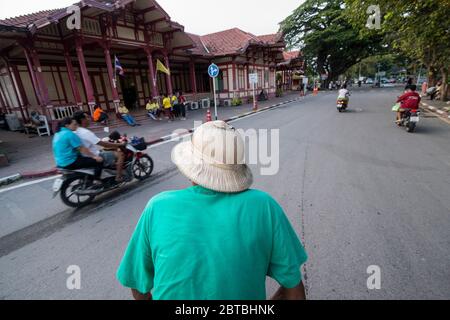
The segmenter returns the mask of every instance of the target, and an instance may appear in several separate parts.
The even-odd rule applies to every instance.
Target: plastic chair
[[[36,127],[37,132],[40,137],[45,135],[50,136],[51,134],[51,133],[48,122],[47,117],[43,115],[41,115],[40,114],[39,119],[42,123],[42,125]]]

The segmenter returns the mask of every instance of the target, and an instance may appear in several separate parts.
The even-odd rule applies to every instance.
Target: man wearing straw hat
[[[172,159],[182,174],[190,180],[193,186],[183,190],[164,192],[151,199],[144,211],[130,241],[117,273],[117,278],[122,285],[132,289],[134,299],[174,300],[266,300],[266,276],[273,277],[281,286],[272,299],[306,299],[300,268],[307,260],[306,253],[280,205],[266,193],[250,189],[253,179],[251,171],[245,163],[245,150],[244,141],[234,128],[222,121],[207,122],[196,129],[190,141],[180,143],[172,150]]]

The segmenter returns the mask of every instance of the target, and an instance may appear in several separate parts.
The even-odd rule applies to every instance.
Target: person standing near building
[[[169,119],[168,121],[170,122],[174,120],[174,116],[172,110],[172,105],[171,100],[169,96],[165,94],[163,94],[163,109],[165,116]]]
[[[186,120],[186,107],[185,102],[186,104],[186,99],[183,95],[182,91],[179,91],[178,94],[178,103],[179,115],[181,120],[184,121]]]
[[[178,97],[177,95],[178,93],[174,94],[172,94],[170,98],[171,100],[172,110],[174,117],[179,118],[180,114],[179,105]]]
[[[428,85],[427,81],[424,81],[422,84],[422,95],[425,96],[426,94],[428,89]]]
[[[281,286],[272,298],[282,300],[306,299],[300,267],[307,261],[307,255],[294,230],[280,205],[269,194],[250,188],[253,182],[252,172],[245,162],[245,142],[234,128],[222,121],[207,122],[197,128],[189,141],[178,144],[172,151],[172,160],[184,176],[191,181],[192,186],[182,190],[161,193],[150,200],[142,215],[132,236],[117,272],[118,281],[124,286],[131,289],[136,300],[266,300],[266,276],[273,277]]]

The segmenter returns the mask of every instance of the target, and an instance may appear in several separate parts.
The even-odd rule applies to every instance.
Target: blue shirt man
[[[57,167],[66,167],[74,163],[79,155],[80,154],[78,149],[83,145],[80,139],[73,131],[69,129],[64,127],[59,132],[55,134],[53,141],[53,152],[55,160]]]

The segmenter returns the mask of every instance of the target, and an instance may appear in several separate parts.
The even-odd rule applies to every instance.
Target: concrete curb
[[[21,174],[24,179],[27,179],[40,178],[55,175],[59,174],[58,173],[58,169],[57,168],[54,168],[43,171],[31,172],[24,172]]]
[[[228,122],[229,122],[242,118],[255,114],[269,110],[280,106],[301,100],[301,98],[297,98],[279,103],[259,109],[256,111],[252,111],[232,117],[225,120],[223,121]],[[182,133],[169,135],[150,141],[147,142],[147,146],[150,146],[158,144],[163,142],[172,140],[184,135],[193,133],[194,132],[194,128]]]
[[[0,186],[5,186],[11,184],[20,180],[23,178],[21,174],[14,174],[16,175],[9,176],[2,178],[0,178]]]
[[[28,179],[48,177],[53,176],[58,174],[58,169],[56,168],[46,170],[42,171],[28,172],[18,173],[14,175],[4,178],[0,178],[0,186],[5,186],[13,183],[23,179]],[[282,102],[253,111],[252,111],[224,120],[226,122],[230,122],[242,118],[278,107],[284,105],[294,102],[302,100],[302,98],[297,98]],[[163,142],[172,140],[180,137],[184,135],[193,133],[195,129],[191,129],[181,134],[173,134],[169,135],[147,142],[147,145],[150,146],[158,144]]]
[[[438,108],[428,104],[429,103],[421,102],[422,106],[442,116],[442,117],[450,119],[450,114],[449,116],[450,108],[445,107],[442,110]]]

